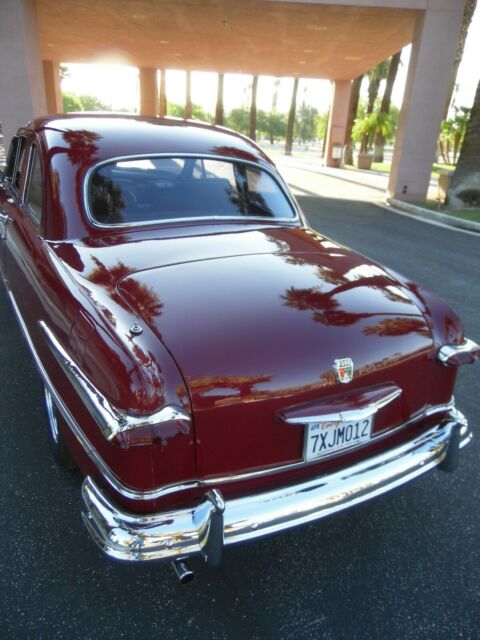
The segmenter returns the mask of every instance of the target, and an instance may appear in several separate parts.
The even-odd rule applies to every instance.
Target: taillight
[[[457,367],[466,364],[472,363],[480,358],[480,346],[473,341],[465,338],[464,342],[458,345],[445,345],[440,348],[437,354],[437,359],[443,364],[447,366],[453,366]]]
[[[113,437],[109,438],[111,442],[124,447],[147,445],[155,443],[164,444],[171,438],[181,434],[186,435],[190,433],[191,423],[191,419],[189,415],[183,408],[169,405],[163,408],[154,414],[144,417],[134,417],[130,415],[126,421],[115,434]]]

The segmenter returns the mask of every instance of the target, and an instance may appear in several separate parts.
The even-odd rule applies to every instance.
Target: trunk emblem
[[[351,381],[353,377],[354,366],[352,358],[343,358],[334,360],[333,368],[335,372],[337,379],[340,383],[347,383]]]

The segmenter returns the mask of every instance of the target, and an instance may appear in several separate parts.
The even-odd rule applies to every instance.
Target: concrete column
[[[5,147],[8,147],[11,138],[19,127],[35,117],[42,115],[46,112],[46,105],[37,20],[34,0],[2,0],[1,7],[0,32],[0,58],[1,62],[0,79],[0,121],[2,122]]]
[[[140,89],[140,115],[156,117],[157,112],[157,70],[153,68],[143,67],[139,69]]]
[[[184,119],[191,119],[193,110],[191,95],[191,71],[187,70],[186,73],[186,96],[184,114]]]
[[[334,81],[334,91],[327,131],[325,163],[329,167],[337,167],[341,166],[341,158],[344,146],[346,142],[346,137],[352,84],[351,80]]]
[[[166,70],[161,68],[160,73],[160,82],[159,105],[159,116],[164,118],[167,114],[167,105],[166,82]]]
[[[447,96],[452,68],[465,4],[463,0],[430,0],[428,8],[424,14],[417,19],[412,46],[412,50],[403,103],[400,116],[388,188],[388,197],[397,197],[409,201],[421,201],[426,198],[444,107]]]
[[[60,65],[58,62],[49,60],[43,60],[43,69],[45,86],[46,100],[46,106],[48,114],[63,113],[63,105],[61,92],[60,75]]]

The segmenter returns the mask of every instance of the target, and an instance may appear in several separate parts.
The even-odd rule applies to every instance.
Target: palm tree
[[[471,110],[469,122],[460,153],[457,165],[453,174],[450,186],[447,193],[446,203],[449,208],[456,209],[462,209],[471,206],[480,206],[480,81],[478,82],[474,102]]]
[[[249,125],[249,136],[252,140],[256,140],[256,120],[257,112],[256,103],[258,83],[258,76],[253,76],[251,94],[250,120]]]
[[[378,94],[381,81],[387,76],[388,70],[388,61],[386,60],[377,65],[375,68],[367,72],[367,76],[369,79],[368,96],[368,100],[366,114],[367,118],[374,110],[375,104]],[[367,153],[367,149],[369,141],[367,136],[361,142],[360,153]]]
[[[186,98],[184,116],[185,119],[192,119],[192,111],[191,88],[191,71],[186,71]]]
[[[455,87],[456,80],[458,69],[462,59],[468,30],[477,4],[477,0],[466,0],[459,39],[457,45],[456,53],[450,81],[449,91],[448,94],[444,109],[443,119],[446,120],[448,116],[449,109]]]
[[[291,103],[288,118],[286,135],[285,148],[285,155],[291,155],[292,151],[293,141],[294,126],[295,120],[296,102],[298,89],[299,79],[295,78],[294,80]]]
[[[166,85],[166,70],[161,68],[160,72],[160,76],[159,99],[159,116],[164,117],[167,113],[167,108]]]
[[[224,73],[218,74],[217,97],[215,117],[215,125],[224,125],[224,107],[223,103],[224,83]]]
[[[401,51],[399,51],[391,58],[388,71],[385,88],[381,103],[380,112],[388,115],[390,111],[391,99],[392,92],[396,77],[400,61]],[[385,137],[380,129],[377,132],[375,141],[374,162],[383,162],[384,156]]]
[[[354,144],[352,138],[352,131],[355,119],[356,119],[357,115],[362,80],[363,82],[363,74],[354,80],[352,85],[351,94],[345,139],[346,143],[344,162],[346,164],[353,165],[353,154]]]

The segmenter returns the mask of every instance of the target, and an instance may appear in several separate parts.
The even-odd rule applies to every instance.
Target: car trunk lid
[[[379,434],[396,426],[427,404],[432,377],[432,339],[427,323],[404,289],[383,269],[350,252],[340,252],[335,256],[321,251],[313,253],[292,252],[233,256],[180,263],[137,272],[122,279],[118,285],[119,292],[137,313],[156,333],[175,359],[188,386],[194,413],[197,471],[200,477],[225,475],[301,461],[304,448],[304,429],[278,417],[307,403],[331,403],[351,392],[377,389],[387,382],[402,391],[375,416],[371,434]],[[347,384],[340,383],[333,367],[335,360],[348,358],[353,361],[353,379]]]

